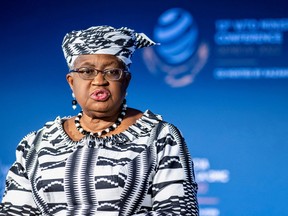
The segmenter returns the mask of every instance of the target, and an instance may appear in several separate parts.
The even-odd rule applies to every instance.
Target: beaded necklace
[[[84,130],[80,123],[80,120],[83,115],[83,111],[80,111],[78,115],[75,118],[74,122],[77,129],[80,133],[86,136],[87,135],[89,135],[95,137],[101,137],[101,136],[106,134],[116,129],[121,123],[123,119],[126,114],[127,104],[126,105],[126,100],[124,100],[122,105],[122,109],[115,123],[107,128],[101,131],[95,133]]]

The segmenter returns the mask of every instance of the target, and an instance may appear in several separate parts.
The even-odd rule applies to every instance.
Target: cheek
[[[112,95],[112,99],[114,102],[119,101],[119,102],[123,100],[125,97],[126,93],[126,89],[125,85],[124,85],[121,83],[116,83],[118,84],[114,83],[116,84],[112,86],[111,85],[109,89],[110,89]]]
[[[80,100],[85,98],[89,91],[89,85],[86,85],[82,83],[74,82],[73,89],[73,93],[74,91],[75,96],[77,99],[77,101],[81,101]]]

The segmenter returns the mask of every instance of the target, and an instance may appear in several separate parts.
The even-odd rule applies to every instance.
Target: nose
[[[104,78],[104,74],[100,72],[98,72],[98,73],[92,81],[92,84],[95,85],[107,85],[108,83],[108,81]]]

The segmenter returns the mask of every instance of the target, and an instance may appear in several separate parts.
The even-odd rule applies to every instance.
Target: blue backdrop
[[[139,32],[143,32],[163,45],[138,51],[133,57],[132,72],[133,78],[128,90],[128,105],[143,110],[149,109],[162,115],[164,119],[175,124],[183,132],[195,163],[195,173],[199,188],[198,196],[201,216],[236,215],[234,216],[250,215],[257,216],[288,215],[288,189],[286,185],[288,181],[287,163],[288,159],[288,40],[288,13],[286,0],[276,0],[268,2],[257,0],[214,1],[202,0],[190,1],[182,0],[174,1],[170,0],[156,1],[148,0],[141,2],[131,1],[85,1],[12,0],[1,6],[0,21],[1,103],[1,118],[0,131],[1,139],[0,164],[0,188],[3,194],[4,181],[7,170],[15,158],[15,148],[18,143],[27,133],[39,129],[46,121],[53,120],[58,116],[68,116],[77,114],[79,110],[74,111],[71,107],[71,91],[66,83],[65,76],[68,70],[61,49],[62,39],[67,32],[105,24],[117,27],[127,26]]]

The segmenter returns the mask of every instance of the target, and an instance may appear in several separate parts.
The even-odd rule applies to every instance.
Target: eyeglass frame
[[[123,74],[130,75],[131,73],[125,69],[118,68],[114,68],[101,70],[95,68],[89,67],[79,67],[81,68],[77,68],[69,70],[69,73],[76,72],[74,73],[78,73],[80,78],[84,80],[91,80],[95,79],[95,78],[99,73],[99,72],[103,74],[103,78],[107,80],[112,81],[117,81],[121,79],[122,77],[123,79]],[[94,77],[90,79],[84,78],[80,75],[82,74],[85,73],[78,70],[82,68],[93,69],[93,71],[95,75],[96,76],[92,76]],[[111,70],[115,70],[116,69],[121,71],[121,73],[118,79],[114,79],[114,80],[112,78],[112,80],[108,78],[108,79],[106,78],[106,74]],[[96,74],[95,72],[96,70]]]

